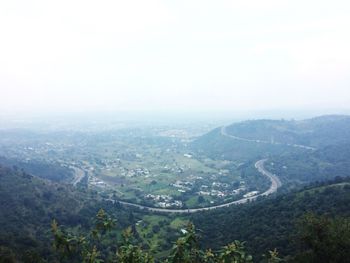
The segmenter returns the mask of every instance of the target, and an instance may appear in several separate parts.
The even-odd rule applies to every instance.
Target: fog
[[[1,114],[26,113],[47,114],[91,112],[142,112],[194,114],[208,112],[246,112],[315,111],[319,113],[336,113],[349,111],[350,99],[350,31],[350,4],[346,1],[256,1],[113,1],[14,1],[0,2],[0,68]]]

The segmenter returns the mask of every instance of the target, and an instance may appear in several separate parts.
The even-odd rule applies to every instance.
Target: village
[[[109,134],[94,138],[87,135],[83,136],[68,132],[60,140],[55,137],[42,140],[10,145],[4,143],[0,145],[0,150],[13,159],[19,158],[29,163],[44,163],[59,167],[66,168],[67,172],[71,174],[66,181],[76,186],[89,188],[106,196],[112,196],[118,199],[138,204],[144,204],[161,208],[176,208],[191,207],[222,203],[233,199],[253,196],[259,193],[255,189],[251,189],[235,170],[226,169],[231,163],[227,161],[202,160],[193,152],[186,149],[187,140],[175,133],[162,133],[162,137],[167,135],[171,137],[163,137],[162,142],[150,143],[148,139],[124,141],[116,136],[111,139]]]

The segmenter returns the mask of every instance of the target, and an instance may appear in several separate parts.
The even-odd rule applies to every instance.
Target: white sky
[[[147,0],[101,1],[49,0],[36,1],[22,0],[0,1],[0,112],[40,111],[51,112],[122,110],[170,111],[235,110],[350,108],[350,1],[295,0],[195,1],[186,0],[166,1]]]

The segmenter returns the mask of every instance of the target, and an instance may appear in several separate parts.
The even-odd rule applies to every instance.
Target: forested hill
[[[0,166],[0,250],[6,249],[11,250],[21,260],[24,255],[30,250],[47,258],[52,254],[50,226],[53,219],[66,226],[74,226],[89,227],[91,219],[101,207],[107,210],[118,219],[118,224],[125,227],[130,224],[128,217],[129,213],[117,207],[105,202],[99,202],[94,194],[89,192],[80,191],[70,186],[55,183],[35,177],[21,170],[12,169]]]
[[[299,152],[304,150],[296,148],[287,147],[283,145],[276,145],[265,143],[258,143],[233,139],[229,137],[222,134],[222,128],[218,128],[198,138],[192,142],[190,146],[192,151],[196,153],[198,156],[209,157],[213,159],[230,160],[234,161],[238,163],[249,161],[255,161],[260,158],[264,158],[273,155],[278,155],[283,153],[287,151]]]
[[[16,255],[20,262],[37,262],[26,260],[28,255],[33,260],[33,254],[38,254],[50,261],[54,255],[51,248],[52,240],[49,229],[51,221],[54,218],[61,224],[75,232],[78,228],[82,228],[83,234],[92,224],[91,220],[100,208],[106,210],[112,217],[117,219],[118,228],[124,228],[135,223],[126,209],[104,202],[99,202],[92,192],[77,191],[70,187],[47,181],[32,176],[22,171],[0,167],[0,225],[0,255],[4,255],[4,251],[12,251],[12,256]],[[195,223],[201,234],[201,240],[204,245],[216,249],[236,239],[247,241],[247,247],[257,261],[265,251],[277,248],[282,255],[297,255],[297,242],[292,241],[296,233],[295,223],[308,212],[312,212],[333,217],[339,216],[350,217],[350,179],[338,179],[334,181],[315,185],[293,193],[277,196],[277,198],[260,200],[249,204],[196,214],[189,219]],[[100,248],[103,255],[115,253],[116,247],[114,243],[118,234],[114,232],[109,234],[104,246]],[[342,244],[349,245],[348,241],[341,240]],[[339,233],[335,233],[337,239]]]
[[[192,220],[201,231],[203,244],[207,247],[219,247],[228,242],[235,240],[246,240],[248,249],[255,257],[259,258],[261,254],[270,249],[277,248],[283,256],[295,254],[298,249],[298,240],[295,239],[296,233],[296,224],[306,213],[311,212],[332,217],[341,216],[346,217],[350,217],[350,179],[343,179],[339,178],[331,182],[314,185],[297,192],[281,195],[274,199],[262,200],[246,205],[231,207],[224,210],[212,211],[201,214],[193,215]]]
[[[350,116],[336,115],[330,115],[300,121],[290,120],[253,120],[236,123],[225,127],[225,131],[228,135],[236,137],[235,139],[226,135],[222,134],[222,130],[218,128],[196,139],[192,144],[194,150],[201,153],[222,158],[247,158],[263,154],[278,154],[284,151],[298,150],[291,147],[283,147],[287,145],[303,145],[318,148],[326,146],[346,143],[350,143]],[[242,140],[236,139],[240,137]],[[255,142],[249,141],[254,140]]]
[[[228,134],[243,138],[287,144],[299,144],[319,148],[324,146],[337,144],[346,142],[350,142],[350,116],[340,115],[328,115],[299,121],[293,120],[258,120],[246,121],[230,125],[226,129]]]
[[[350,176],[350,143],[345,144],[331,145],[311,152],[293,153],[287,152],[278,156],[274,156],[265,164],[268,170],[278,175],[284,184],[302,183],[306,183],[314,181],[322,181],[329,180],[336,177],[346,177]]]
[[[191,147],[199,156],[208,157],[215,159],[223,159],[246,163],[249,161],[255,161],[260,158],[268,158],[267,168],[279,176],[285,185],[287,183],[294,184],[307,183],[319,180],[328,180],[340,176],[349,176],[350,164],[350,116],[333,115],[331,116],[323,116],[311,119],[299,121],[273,120],[264,120],[246,121],[233,124],[222,129],[218,128],[200,137],[191,143]]]
[[[350,185],[348,179],[341,183],[324,183],[340,177],[350,177],[350,116],[322,116],[315,118],[301,121],[271,120],[259,120],[236,123],[226,127],[225,131],[229,136],[225,135],[220,127],[194,141],[191,145],[197,154],[217,159],[240,160],[245,163],[253,159],[268,158],[265,167],[281,179],[284,189],[291,189],[296,185],[314,184],[318,181],[325,186],[317,185],[310,189],[279,196],[275,199],[261,201],[238,207],[232,207],[226,210],[212,211],[205,214],[193,215],[193,221],[203,232],[203,243],[207,246],[214,244],[221,245],[235,239],[248,241],[248,246],[254,255],[258,256],[268,249],[276,247],[283,255],[294,254],[297,248],[296,244],[292,241],[295,234],[295,224],[302,215],[310,211],[322,214],[350,216]],[[298,147],[304,145],[313,149]]]
[[[22,169],[31,174],[41,178],[46,179],[57,182],[68,182],[72,180],[74,176],[74,170],[67,167],[62,166],[58,164],[47,163],[43,161],[35,161],[37,160],[26,161],[15,159],[11,159],[0,156],[0,165],[8,167],[17,167],[18,169]]]

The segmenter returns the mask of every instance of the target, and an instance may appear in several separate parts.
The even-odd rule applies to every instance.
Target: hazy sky
[[[67,112],[71,111],[138,110],[158,111],[245,110],[336,108],[350,109],[350,1],[295,0],[195,1],[188,0],[164,1],[146,0],[80,1],[70,0],[12,1],[0,1],[0,112],[24,111]]]

